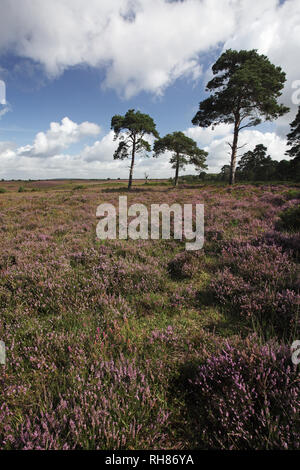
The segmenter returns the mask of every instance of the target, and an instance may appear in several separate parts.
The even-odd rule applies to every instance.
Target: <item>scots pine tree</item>
[[[115,140],[119,138],[119,143],[114,155],[114,159],[122,159],[131,158],[130,170],[129,174],[128,189],[130,190],[132,186],[133,171],[135,162],[136,155],[144,152],[151,151],[151,147],[148,141],[144,139],[145,136],[152,135],[156,138],[159,137],[154,120],[147,114],[143,114],[130,108],[124,116],[118,115],[113,115],[111,122],[111,127],[114,131],[114,138]]]
[[[229,183],[233,184],[235,180],[236,161],[237,155],[239,132],[244,128],[255,126],[265,120],[271,121],[286,113],[290,109],[277,102],[285,82],[285,74],[280,67],[273,65],[266,56],[258,54],[256,50],[243,50],[237,51],[229,49],[223,53],[212,67],[214,78],[208,82],[206,90],[212,92],[211,96],[200,102],[198,111],[192,120],[192,124],[207,127],[221,123],[228,123],[234,125],[233,139],[231,145],[231,157]]]
[[[174,132],[156,140],[154,144],[154,157],[158,156],[166,151],[172,152],[170,162],[175,170],[175,174],[174,185],[177,186],[178,184],[179,170],[184,168],[186,164],[191,164],[195,166],[197,170],[207,168],[205,161],[208,153],[199,148],[194,140],[188,137],[183,132],[177,131],[179,132]]]

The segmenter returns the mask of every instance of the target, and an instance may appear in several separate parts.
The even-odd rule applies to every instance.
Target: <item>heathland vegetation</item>
[[[298,448],[299,444],[298,412],[299,408],[299,379],[297,366],[291,362],[291,344],[299,331],[299,214],[300,188],[293,184],[229,186],[212,184],[182,185],[174,189],[169,182],[140,182],[129,194],[125,182],[26,182],[22,193],[18,193],[18,183],[0,183],[7,191],[0,196],[1,243],[0,266],[0,337],[6,341],[7,363],[1,374],[0,437],[1,449],[142,449],[167,448],[174,449],[203,448],[250,449]],[[121,194],[128,195],[129,203],[201,203],[205,203],[205,242],[202,250],[187,253],[179,240],[100,240],[96,238],[95,207],[103,201],[116,205]]]
[[[245,153],[235,169],[239,132],[243,126],[256,125],[260,119],[273,119],[287,111],[277,101],[284,82],[284,73],[255,51],[226,51],[212,68],[215,76],[207,86],[214,93],[202,103],[193,121],[205,127],[222,122],[234,123],[231,162],[211,184],[211,175],[204,173],[206,152],[179,131],[160,138],[152,117],[130,110],[124,116],[114,115],[111,125],[119,142],[114,158],[131,158],[129,182],[123,180],[105,181],[0,181],[0,338],[6,345],[6,365],[0,365],[0,449],[299,449],[299,364],[292,360],[291,344],[299,338],[300,189],[296,173],[287,171],[286,182],[260,183],[256,180],[280,179],[281,168],[299,168],[300,112],[293,123],[288,137],[290,162],[274,164],[262,144]],[[117,208],[120,195],[128,196],[128,204],[205,204],[205,243],[200,251],[185,251],[185,240],[101,240],[96,237],[96,207],[102,203],[110,203]],[[146,135],[154,139],[154,158],[169,150],[175,173],[174,181],[133,180],[135,154],[151,151]],[[178,171],[189,162],[201,171],[198,176],[190,177],[191,184],[182,181]]]

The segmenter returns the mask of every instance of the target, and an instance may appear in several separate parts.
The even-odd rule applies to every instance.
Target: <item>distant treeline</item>
[[[267,149],[263,144],[258,144],[253,151],[249,151],[243,154],[238,164],[236,171],[236,181],[269,181],[273,180],[294,181],[300,181],[300,155],[292,160],[285,160],[277,161],[272,159],[270,155],[267,155]],[[227,180],[230,172],[230,165],[224,165],[222,168],[218,178],[222,180]]]
[[[241,158],[236,170],[236,181],[247,181],[251,182],[262,181],[289,181],[300,182],[300,156],[298,156],[292,160],[285,160],[277,161],[272,159],[270,155],[267,155],[267,149],[263,144],[258,144],[253,151],[246,152]],[[191,175],[183,176],[179,179],[186,182],[207,181],[227,181],[230,174],[230,165],[224,165],[219,174],[214,174],[202,172],[198,175]]]

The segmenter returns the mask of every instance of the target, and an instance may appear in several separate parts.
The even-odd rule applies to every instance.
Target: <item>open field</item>
[[[57,180],[31,180],[23,181],[19,180],[5,181],[0,181],[0,192],[10,191],[14,192],[18,191],[22,188],[21,192],[50,191],[78,190],[80,189],[87,190],[93,190],[96,188],[111,187],[123,188],[121,187],[127,188],[128,180],[118,179],[114,180],[109,179],[101,180],[63,179]],[[167,180],[156,180],[154,179],[146,183],[151,186],[156,185],[162,185],[169,184]],[[135,186],[145,185],[145,179],[135,180]]]
[[[126,181],[55,180],[34,182],[0,182],[0,209],[0,337],[6,344],[7,363],[1,367],[0,386],[0,449],[294,449],[299,448],[299,366],[292,364],[290,346],[299,337],[299,256],[300,238],[295,217],[282,219],[279,215],[299,206],[300,186],[292,185],[185,185],[175,189],[167,182],[138,181],[131,192],[126,191]],[[175,240],[118,240],[102,241],[96,238],[96,207],[103,202],[113,203],[117,208],[119,195],[128,195],[128,205],[135,203],[189,203],[205,205],[205,241],[203,249],[196,252],[185,252],[184,242]]]

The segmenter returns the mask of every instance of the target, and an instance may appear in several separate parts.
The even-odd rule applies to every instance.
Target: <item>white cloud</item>
[[[118,145],[118,140],[114,141],[114,131],[110,130],[107,134],[103,136],[101,140],[96,140],[92,146],[88,145],[80,152],[80,156],[87,162],[91,162],[100,161],[100,162],[107,161],[111,161],[114,153]],[[155,140],[153,136],[147,135],[143,138],[148,141],[151,146]],[[144,157],[142,152],[141,154],[137,154],[137,163],[139,160],[143,161]]]
[[[3,154],[8,152],[14,150],[16,146],[13,142],[5,141],[0,142],[0,155],[3,156]]]
[[[67,118],[62,119],[61,124],[54,122],[50,124],[50,128],[46,133],[38,132],[33,145],[18,147],[12,142],[0,142],[0,177],[25,179],[30,178],[76,178],[98,178],[117,177],[124,178],[128,177],[129,160],[114,160],[113,155],[119,142],[114,140],[114,132],[111,130],[99,140],[95,141],[92,145],[85,145],[81,151],[73,155],[63,152],[73,143],[78,142],[82,137],[99,134],[100,128],[97,124],[85,122],[79,125]],[[143,177],[148,168],[144,168],[144,161],[149,161],[151,173],[161,177],[161,169],[168,171],[166,157],[157,162],[153,171],[154,158],[144,159],[143,155],[137,155],[136,162],[135,177]],[[154,138],[148,138],[149,142],[153,143]],[[164,166],[160,164],[164,161]]]
[[[286,146],[286,140],[279,136],[274,132],[263,132],[256,130],[247,129],[240,132],[239,142],[238,159],[244,153],[249,150],[253,150],[257,144],[262,144],[266,146],[268,154],[275,160],[279,161],[283,159],[289,159],[285,156]],[[226,164],[230,164],[230,160],[231,150],[227,142],[232,142],[232,133],[228,132],[228,134],[220,138],[216,138],[212,137],[211,140],[204,148],[209,154],[207,161],[209,167],[208,171],[215,173],[219,172],[222,166]]]
[[[82,158],[87,162],[100,161],[108,161],[112,159],[112,156],[116,148],[116,143],[114,140],[114,133],[115,132],[111,131],[100,140],[97,140],[93,145],[89,146],[85,146],[81,153]]]
[[[212,140],[225,135],[226,137],[232,130],[234,125],[222,123],[216,126],[211,126],[207,128],[195,127],[191,127],[187,129],[184,133],[189,137],[198,142],[199,146],[202,147],[209,144]]]
[[[46,159],[41,152],[36,158],[32,158],[18,148],[11,142],[0,142],[0,156],[1,160],[0,177],[11,178],[59,178],[63,177],[82,178],[127,178],[130,160],[113,160],[113,154],[117,146],[117,142],[113,141],[113,132],[109,131],[102,139],[95,141],[93,145],[85,146],[81,151],[74,155],[59,152]],[[209,152],[207,162],[209,172],[219,172],[221,167],[230,162],[230,149],[227,143],[232,141],[232,135],[230,126],[221,125],[215,127],[215,130],[207,129],[190,128],[184,132],[196,140],[199,146]],[[239,145],[248,144],[238,151],[240,155],[249,150],[253,150],[256,145],[261,143],[265,145],[272,158],[279,161],[285,158],[286,140],[272,132],[263,132],[256,130],[243,130],[240,134]],[[171,153],[167,152],[158,158],[137,156],[134,172],[134,178],[144,178],[145,171],[152,178],[167,178],[173,175],[174,171],[169,162]],[[196,173],[194,167],[187,165],[186,174]]]
[[[184,2],[166,2],[162,0],[102,0],[52,0],[48,2],[41,0],[1,0],[0,35],[0,52],[11,50],[21,57],[31,59],[43,65],[48,75],[52,77],[58,76],[68,67],[85,64],[95,67],[106,67],[106,76],[103,86],[115,89],[125,96],[129,97],[143,90],[159,94],[171,83],[179,77],[186,76],[197,79],[201,73],[202,68],[197,59],[198,54],[226,40],[235,27],[235,9],[231,7],[232,0],[202,0],[188,0]]]
[[[55,155],[67,148],[72,144],[77,142],[87,136],[96,136],[100,131],[100,127],[96,124],[88,122],[84,122],[80,124],[75,123],[67,117],[63,117],[61,124],[56,122],[51,122],[50,129],[45,133],[40,131],[36,136],[33,145],[28,145],[18,148],[17,153],[18,156],[34,157],[42,157],[47,158]]]
[[[299,24],[300,0],[286,0],[283,4],[276,0],[261,0],[253,5],[253,0],[186,0],[182,2],[168,2],[164,0],[96,0],[52,0],[48,2],[41,0],[1,0],[0,35],[0,52],[12,51],[21,57],[41,63],[50,77],[56,77],[69,67],[85,64],[94,67],[105,67],[106,76],[103,86],[115,89],[128,98],[143,90],[159,94],[178,77],[189,76],[196,80],[202,72],[202,66],[199,62],[199,54],[206,53],[223,43],[225,48],[256,48],[288,72],[288,82],[284,99],[290,103],[290,85],[292,80],[299,78],[297,58],[300,44]]]

